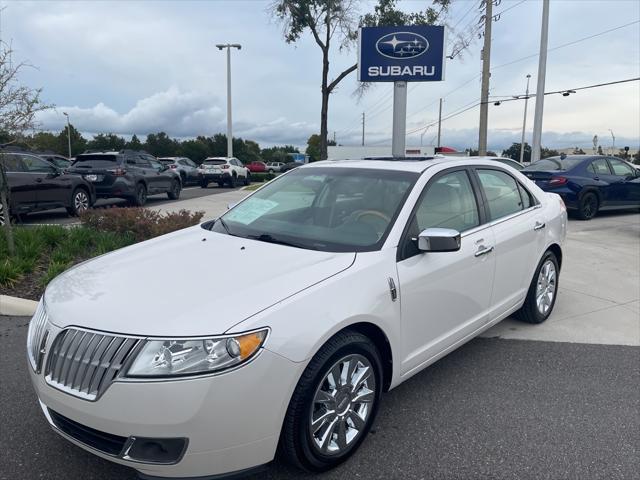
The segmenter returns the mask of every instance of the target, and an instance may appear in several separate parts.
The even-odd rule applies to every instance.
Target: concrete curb
[[[3,295],[0,295],[0,316],[31,316],[35,313],[38,303],[36,301]]]

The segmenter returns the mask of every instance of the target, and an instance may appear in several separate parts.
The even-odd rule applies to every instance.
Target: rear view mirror
[[[459,251],[461,244],[461,235],[457,230],[441,228],[428,228],[420,233],[418,240],[418,247],[420,251],[429,252],[444,252]]]

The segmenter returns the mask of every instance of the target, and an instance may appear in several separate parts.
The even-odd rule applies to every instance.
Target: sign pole
[[[396,81],[394,84],[393,109],[392,152],[393,157],[405,157],[406,126],[407,84],[405,81]]]

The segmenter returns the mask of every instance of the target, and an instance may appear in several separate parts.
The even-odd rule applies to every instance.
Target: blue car
[[[521,172],[536,183],[543,190],[559,194],[565,202],[567,209],[573,212],[582,220],[588,220],[592,218],[601,210],[626,209],[640,207],[640,170],[619,158],[603,156],[581,155],[563,155],[540,160],[525,168]]]

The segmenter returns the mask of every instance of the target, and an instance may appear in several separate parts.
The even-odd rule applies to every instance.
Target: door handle
[[[482,246],[476,251],[475,256],[475,257],[479,257],[487,254],[493,251],[494,247],[493,246],[489,247]]]
[[[37,183],[41,183],[42,182],[42,178],[37,178],[36,181]]]
[[[535,223],[534,230],[535,231],[540,230],[545,228],[546,226],[546,224],[538,221]]]

